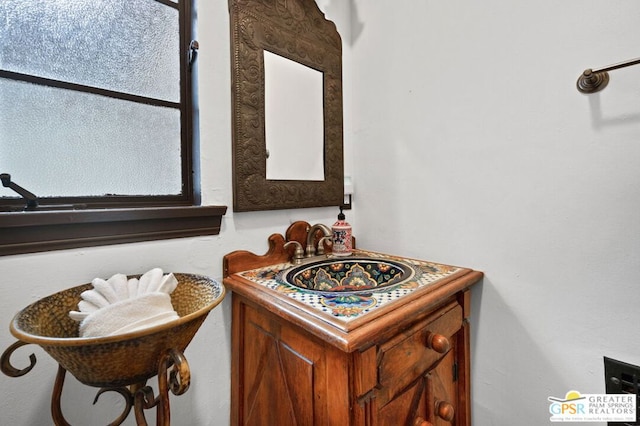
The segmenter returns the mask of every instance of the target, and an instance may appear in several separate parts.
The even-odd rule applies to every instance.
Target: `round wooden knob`
[[[437,416],[446,421],[452,421],[454,417],[455,412],[454,408],[450,403],[443,401],[438,401],[436,404],[436,412]]]
[[[415,421],[413,426],[433,426],[432,423],[431,423],[427,421],[423,418],[422,417],[418,417]]]
[[[427,347],[441,354],[448,352],[451,346],[448,338],[440,334],[435,333],[431,333],[427,339]]]

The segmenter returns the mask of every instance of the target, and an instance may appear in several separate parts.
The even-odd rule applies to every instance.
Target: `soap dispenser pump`
[[[337,222],[334,223],[332,227],[332,253],[337,256],[348,256],[352,254],[352,226],[345,220],[345,216],[341,206]]]

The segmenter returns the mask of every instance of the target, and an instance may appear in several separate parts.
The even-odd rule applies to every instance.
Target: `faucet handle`
[[[306,247],[306,257],[312,257],[318,254],[324,254],[324,249],[322,246],[322,240],[325,236],[331,238],[332,234],[331,229],[325,225],[320,223],[317,223],[310,228],[307,232]],[[316,253],[315,242],[317,237],[320,232],[318,244],[318,249]]]
[[[324,249],[324,243],[326,242],[328,246],[332,246],[332,237],[330,236],[324,236],[319,240],[316,255],[321,255],[325,254]]]
[[[297,265],[301,264],[304,258],[304,252],[302,246],[298,241],[293,240],[284,244],[284,248],[287,249],[291,244],[295,245],[294,256],[293,254],[292,260],[291,258],[293,264]]]

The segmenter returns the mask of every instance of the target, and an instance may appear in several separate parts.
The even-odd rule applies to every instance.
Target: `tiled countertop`
[[[292,263],[283,263],[241,272],[236,275],[265,287],[289,298],[297,304],[301,304],[320,317],[324,317],[347,324],[368,314],[399,300],[405,296],[432,286],[446,279],[465,272],[464,268],[425,261],[400,257],[363,250],[355,250],[354,255],[361,257],[369,257],[394,260],[403,262],[412,266],[416,272],[410,279],[382,291],[356,295],[350,294],[345,294],[334,296],[323,295],[313,291],[301,289],[276,279],[277,273],[292,267]]]

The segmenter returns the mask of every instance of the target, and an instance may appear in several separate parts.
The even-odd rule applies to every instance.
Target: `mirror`
[[[266,176],[267,180],[324,180],[324,144],[322,83],[323,73],[264,50],[265,94],[265,141],[267,153]],[[292,158],[304,159],[304,161],[291,161]]]
[[[229,0],[231,22],[232,66],[233,179],[234,211],[249,211],[342,205],[344,191],[342,92],[342,55],[341,40],[334,23],[326,19],[313,0]]]

